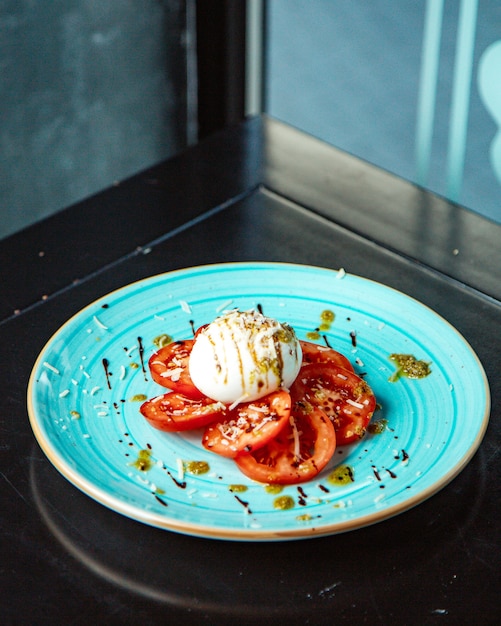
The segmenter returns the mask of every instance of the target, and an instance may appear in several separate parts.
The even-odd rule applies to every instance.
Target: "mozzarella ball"
[[[219,317],[197,333],[189,361],[189,372],[195,386],[208,397],[226,404],[233,404],[255,400],[281,388],[288,389],[297,376],[301,365],[302,353],[299,342],[292,328],[254,310],[241,312],[237,310],[233,310]]]

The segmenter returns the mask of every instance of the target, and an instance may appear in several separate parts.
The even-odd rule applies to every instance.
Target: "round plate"
[[[100,503],[120,513],[150,525],[197,536],[244,540],[280,540],[332,534],[372,524],[409,509],[445,487],[465,466],[479,446],[487,426],[490,404],[487,380],[481,364],[463,337],[446,321],[424,305],[395,290],[360,277],[317,267],[269,263],[237,263],[196,267],[155,276],[126,286],[92,303],[65,323],[46,345],[35,363],[28,387],[28,408],[33,431],[46,456],[70,482]],[[320,327],[322,311],[331,310],[336,318],[324,333],[330,345],[347,355],[374,390],[380,407],[372,419],[374,427],[358,444],[337,449],[330,465],[316,479],[298,486],[284,487],[280,494],[243,476],[232,461],[206,451],[200,444],[200,431],[183,434],[164,433],[151,428],[138,411],[142,400],[165,392],[148,376],[147,359],[156,348],[155,339],[165,334],[177,339],[192,337],[193,327],[209,322],[227,308],[251,309],[261,306],[266,315],[291,324],[301,340]],[[395,378],[395,363],[388,358],[393,353],[409,354],[430,363],[431,373],[423,379]],[[342,486],[329,478],[338,465],[346,466],[351,479]],[[211,469],[203,474],[189,473],[194,461],[205,461]],[[288,496],[293,508],[277,509],[277,498]]]

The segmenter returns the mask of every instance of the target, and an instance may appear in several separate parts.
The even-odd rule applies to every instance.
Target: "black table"
[[[500,360],[501,340],[501,227],[265,116],[217,134],[188,151],[0,242],[1,279],[0,330],[3,387],[0,412],[1,514],[1,621],[5,624],[236,624],[273,623],[296,624],[492,624],[499,618],[499,443],[501,408]],[[463,334],[483,362],[492,390],[492,415],[485,439],[468,467],[442,491],[410,511],[370,527],[330,537],[279,543],[239,543],[189,537],[146,526],[110,511],[77,490],[55,470],[36,444],[27,417],[26,388],[32,365],[45,342],[71,315],[105,293],[150,275],[199,264],[248,260],[292,262],[338,268],[384,283],[420,300],[443,316]]]

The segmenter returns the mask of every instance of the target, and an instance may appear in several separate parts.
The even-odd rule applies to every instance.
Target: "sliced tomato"
[[[298,376],[292,386],[291,391],[293,401],[305,406],[316,406],[321,408],[332,421],[336,432],[337,445],[345,445],[361,439],[364,435],[376,406],[375,396],[366,381],[346,369],[330,363],[313,363],[302,366]]]
[[[332,423],[322,410],[317,407],[305,409],[298,405],[291,413],[288,423],[275,438],[271,440],[263,447],[251,452],[241,452],[235,458],[235,462],[243,473],[250,478],[262,483],[273,484],[296,484],[312,479],[325,467],[333,455],[336,445],[336,434]]]
[[[303,355],[302,364],[317,363],[330,363],[349,370],[353,372],[355,370],[347,357],[333,349],[319,344],[301,340],[300,342]]]
[[[205,397],[198,399],[191,399],[177,392],[168,393],[146,401],[141,405],[140,410],[142,414],[153,427],[163,431],[173,432],[189,430],[204,427],[212,421],[223,418],[226,409],[225,405]]]
[[[190,376],[188,366],[190,354],[195,340],[191,340],[175,341],[163,347],[152,355],[148,362],[151,375],[154,381],[162,386],[174,391],[182,394],[189,398],[200,399],[205,396],[194,384]]]
[[[248,451],[255,450],[263,446],[271,439],[278,435],[288,422],[291,408],[291,397],[289,393],[282,390],[270,394],[260,399],[250,402],[241,404],[227,414],[224,420],[211,423],[206,428],[202,438],[202,443],[205,448],[223,456],[233,458],[242,450]]]

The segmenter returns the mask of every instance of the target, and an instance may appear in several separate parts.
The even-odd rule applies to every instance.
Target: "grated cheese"
[[[175,382],[179,381],[180,378],[183,371],[183,368],[179,367],[177,368],[173,368],[166,370],[159,375],[163,378],[168,378]]]
[[[291,415],[289,419],[292,429],[293,433],[294,445],[294,457],[298,460],[300,460],[300,446],[299,433],[294,419]]]
[[[179,481],[182,481],[184,477],[184,464],[182,459],[178,457],[176,460],[177,467],[178,473],[178,477]]]
[[[248,408],[257,411],[255,412],[260,412],[265,413],[268,411],[267,407],[263,406],[259,406],[251,404],[249,406],[248,404]]]
[[[45,367],[56,374],[60,374],[60,371],[55,367],[49,363],[45,361],[44,363],[43,361],[43,366]]]
[[[228,410],[232,410],[241,403],[248,397],[248,393],[244,394],[235,400],[228,408]]]
[[[94,322],[98,325],[97,326],[104,330],[108,330],[108,327],[100,321],[98,317],[95,314],[93,317]]]
[[[230,299],[216,308],[216,312],[219,313],[223,311],[229,307],[232,303],[234,301]]]
[[[254,432],[258,431],[263,428],[266,424],[273,421],[273,417],[272,416],[268,416],[268,417],[262,420],[259,425],[254,425]]]
[[[364,405],[362,403],[356,402],[348,398],[346,401],[347,403],[355,407],[360,409],[364,408]]]

